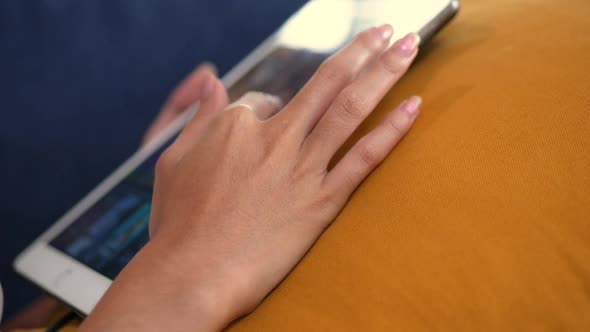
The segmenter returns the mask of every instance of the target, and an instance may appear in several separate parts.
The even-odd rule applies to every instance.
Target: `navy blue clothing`
[[[289,1],[263,0],[254,2],[233,0],[204,1],[188,0],[127,0],[123,1],[93,0],[28,1],[18,0],[0,0],[0,279],[5,291],[5,315],[9,315],[40,293],[35,287],[16,276],[11,267],[13,259],[21,250],[123,161],[138,147],[143,134],[171,89],[200,62],[208,60],[218,65],[222,74],[229,69],[273,31],[291,14],[306,1],[302,0]]]

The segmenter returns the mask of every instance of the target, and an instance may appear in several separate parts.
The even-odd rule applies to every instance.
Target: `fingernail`
[[[405,57],[412,56],[415,52],[420,42],[420,36],[415,33],[410,33],[400,40],[396,42],[393,47],[396,52]]]
[[[406,113],[410,115],[413,115],[417,113],[422,102],[422,101],[421,97],[417,96],[413,96],[404,102],[401,107],[401,110]]]
[[[197,70],[205,70],[211,73],[215,76],[217,77],[218,75],[217,67],[212,63],[210,62],[203,62],[202,64],[198,66]]]
[[[201,88],[199,101],[202,103],[205,101],[210,97],[214,90],[215,86],[215,80],[213,76],[211,75],[207,75],[204,79]]]
[[[380,38],[384,41],[389,41],[393,34],[393,30],[392,26],[388,24],[384,24],[376,28],[376,31]]]

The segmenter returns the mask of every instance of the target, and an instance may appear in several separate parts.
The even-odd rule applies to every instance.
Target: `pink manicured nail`
[[[414,33],[410,33],[400,40],[396,42],[393,47],[396,52],[405,57],[412,56],[415,52],[420,42],[420,36]]]
[[[384,24],[376,28],[376,31],[379,36],[385,41],[389,41],[393,34],[393,30],[392,26],[388,24]]]
[[[199,101],[202,103],[208,99],[210,97],[214,90],[215,86],[215,80],[212,74],[208,74],[204,79],[201,86],[200,96]]]
[[[422,102],[421,98],[417,96],[413,96],[404,102],[401,106],[401,110],[406,113],[410,115],[413,115],[417,113]]]

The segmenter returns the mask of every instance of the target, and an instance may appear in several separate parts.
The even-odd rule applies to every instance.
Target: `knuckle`
[[[253,110],[245,106],[241,106],[237,105],[239,106],[230,109],[225,112],[225,121],[227,121],[231,124],[238,123],[242,124],[251,121],[255,116]]]
[[[381,49],[382,43],[379,39],[376,38],[372,31],[368,30],[358,35],[354,42],[361,48],[371,53],[377,52]]]
[[[379,63],[383,70],[389,74],[395,77],[400,77],[405,73],[409,66],[409,62],[390,52],[387,52],[380,58]]]
[[[261,92],[252,92],[252,99],[256,107],[257,106],[264,108],[264,110],[269,111],[273,114],[282,108],[284,104],[280,97],[276,96],[272,94]]]
[[[256,105],[260,104],[265,103],[268,101],[268,95],[262,92],[256,91],[250,91],[245,94],[238,102],[242,101],[247,104],[251,104]]]
[[[364,167],[372,168],[376,166],[380,162],[382,158],[382,153],[372,145],[368,143],[364,143],[366,144],[361,145],[359,152],[359,158]]]
[[[367,107],[367,101],[366,97],[351,89],[348,89],[343,92],[341,96],[337,102],[337,106],[340,111],[340,114],[343,116],[344,120],[356,119],[364,117]]]
[[[247,98],[245,97],[252,98],[259,98],[264,97],[265,94],[259,91],[250,91],[246,93],[242,98]]]
[[[341,193],[337,191],[331,190],[321,190],[316,198],[313,202],[311,209],[320,212],[327,211],[340,210],[342,203]]]
[[[348,188],[348,190],[354,189],[358,187],[360,183],[358,179],[358,172],[354,172],[353,170],[349,170],[349,171],[344,173],[341,180],[342,181],[342,185],[344,188]]]
[[[404,136],[407,130],[407,128],[400,123],[395,119],[388,119],[386,122],[391,132],[393,132],[394,136],[396,137],[400,137]]]

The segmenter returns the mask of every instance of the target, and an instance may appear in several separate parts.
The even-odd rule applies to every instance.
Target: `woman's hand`
[[[293,268],[337,215],[355,189],[390,152],[409,129],[417,116],[420,99],[415,96],[404,102],[387,116],[381,124],[356,143],[334,167],[329,170],[328,165],[336,152],[406,71],[418,51],[419,37],[414,34],[408,35],[386,50],[392,31],[389,25],[367,30],[341,51],[327,60],[293,100],[274,116],[279,106],[274,98],[258,93],[250,93],[228,107],[228,97],[220,81],[210,75],[200,86],[201,109],[158,161],[150,227],[151,240],[121,273],[84,325],[87,330],[219,330],[237,318],[252,311],[264,298]]]

